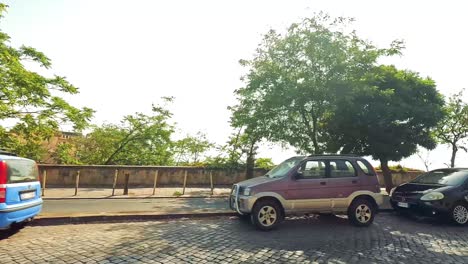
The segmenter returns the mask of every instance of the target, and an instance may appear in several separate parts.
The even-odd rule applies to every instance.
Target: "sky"
[[[116,123],[125,115],[137,112],[150,113],[152,103],[159,103],[162,96],[175,96],[175,102],[170,106],[180,134],[194,134],[199,131],[206,133],[209,139],[219,144],[224,144],[232,131],[228,123],[230,115],[227,107],[236,103],[232,92],[243,85],[240,78],[247,71],[239,65],[238,60],[251,58],[263,35],[270,29],[283,30],[291,24],[320,11],[326,12],[333,16],[355,17],[356,21],[353,26],[361,37],[369,40],[379,47],[386,47],[393,39],[404,39],[406,47],[402,56],[386,59],[381,63],[391,63],[402,69],[408,69],[434,79],[440,92],[448,96],[467,86],[468,36],[465,29],[468,24],[467,7],[466,1],[399,1],[335,1],[275,0],[191,1],[173,0],[169,1],[69,0],[10,0],[5,2],[10,6],[7,13],[0,23],[0,29],[10,35],[12,46],[29,45],[43,52],[52,60],[53,68],[47,74],[66,76],[69,81],[80,89],[80,94],[65,98],[74,105],[90,107],[97,111],[92,123],[101,124],[105,122]],[[259,156],[273,158],[274,162],[279,162],[294,154],[293,150],[268,145],[261,148]],[[450,158],[450,152],[446,146],[441,146],[429,153],[432,169],[446,166]],[[414,156],[399,162],[403,165],[415,168],[425,168],[418,157]],[[457,159],[457,166],[468,166],[468,155],[461,152]]]

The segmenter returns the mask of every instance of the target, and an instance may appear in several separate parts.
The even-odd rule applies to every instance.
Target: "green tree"
[[[380,161],[387,191],[392,188],[392,176],[388,165],[388,161],[398,161],[417,152],[418,145],[427,149],[432,149],[437,145],[431,132],[443,117],[443,109],[444,101],[442,96],[437,90],[434,81],[428,78],[422,78],[416,73],[397,69],[393,66],[380,66],[369,72],[362,84],[354,89],[352,93],[340,98],[333,116],[328,121],[328,128],[334,141],[334,151],[341,151],[341,153],[356,153],[364,156],[368,155]]]
[[[446,113],[445,118],[440,122],[435,131],[434,134],[440,143],[450,145],[452,150],[451,154],[450,165],[452,168],[455,167],[455,161],[458,150],[461,149],[467,151],[466,147],[464,146],[465,140],[468,136],[468,106],[462,99],[463,95],[463,91],[460,92],[450,97],[447,104],[444,108],[444,112]]]
[[[24,62],[34,63],[43,68],[50,69],[51,61],[42,53],[31,47],[23,46],[16,48],[10,45],[8,35],[0,30],[0,119],[14,124],[11,129],[0,126],[0,147],[12,150],[18,154],[41,161],[46,151],[42,145],[45,140],[49,138],[60,128],[60,124],[67,123],[72,124],[74,129],[78,131],[86,127],[93,114],[93,110],[86,108],[79,109],[69,104],[59,95],[68,94],[78,94],[78,89],[67,81],[65,77],[60,76],[46,77],[25,67]],[[6,10],[7,6],[0,3],[0,19]]]
[[[269,170],[273,168],[275,165],[272,160],[271,158],[258,158],[255,163],[255,167],[258,168]]]
[[[193,165],[200,164],[201,160],[204,156],[204,154],[214,146],[214,144],[207,140],[206,134],[202,133],[203,132],[199,132],[194,136],[188,135],[184,138],[175,142],[174,145],[174,150],[176,165],[182,165],[180,164],[189,165]]]
[[[57,147],[51,156],[54,160],[56,164],[80,164],[80,162],[77,157],[76,154],[76,148],[74,144],[72,143],[64,142],[59,144],[58,143]]]
[[[327,132],[324,127],[324,123],[328,115],[333,111],[336,98],[347,92],[363,74],[373,68],[377,59],[382,56],[397,54],[401,48],[401,42],[395,41],[389,49],[379,49],[368,42],[359,38],[354,31],[348,30],[351,19],[339,18],[334,19],[324,14],[318,14],[316,16],[291,25],[285,34],[281,34],[272,30],[265,36],[252,60],[242,60],[241,64],[248,68],[248,73],[242,78],[247,84],[235,92],[239,103],[231,108],[233,113],[232,122],[234,128],[244,128],[253,141],[258,142],[263,138],[274,142],[287,143],[302,152],[313,153],[323,153],[327,148]]]
[[[174,131],[174,127],[169,122],[169,118],[173,115],[163,107],[157,106],[153,106],[153,111],[152,115],[146,115],[141,113],[125,116],[119,125],[111,124],[107,124],[100,127],[95,127],[93,131],[84,137],[77,145],[78,156],[81,161],[86,164],[111,164],[134,165],[168,165],[172,162],[173,156],[171,150],[173,143],[170,138]]]

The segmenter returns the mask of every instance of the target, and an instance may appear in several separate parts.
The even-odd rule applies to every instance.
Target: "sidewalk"
[[[186,188],[184,196],[182,193],[184,188],[179,187],[175,188],[156,188],[154,196],[153,193],[153,188],[132,188],[128,190],[128,195],[123,195],[123,189],[115,189],[114,196],[112,196],[112,188],[79,188],[76,197],[74,188],[46,188],[43,198],[44,200],[53,199],[69,199],[84,198],[88,199],[109,198],[137,198],[162,197],[166,198],[183,197],[224,197],[229,196],[230,188],[215,188],[212,195],[211,193],[211,189],[207,188]]]

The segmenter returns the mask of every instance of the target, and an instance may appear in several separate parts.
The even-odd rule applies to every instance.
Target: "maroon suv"
[[[240,182],[233,186],[230,197],[230,207],[240,215],[250,217],[255,226],[262,230],[269,230],[274,228],[283,220],[286,215],[293,214],[321,213],[328,214],[347,214],[350,222],[358,226],[367,226],[371,224],[383,200],[375,171],[368,161],[360,157],[349,155],[313,155],[308,157],[302,156],[293,157],[281,163],[263,176]]]

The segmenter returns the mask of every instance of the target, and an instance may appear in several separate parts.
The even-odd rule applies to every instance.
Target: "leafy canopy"
[[[327,148],[327,132],[324,128],[324,123],[327,117],[334,108],[336,99],[352,87],[362,74],[372,69],[379,57],[399,53],[402,42],[394,41],[389,49],[379,49],[368,42],[358,37],[354,31],[347,30],[352,19],[340,18],[333,18],[321,13],[311,18],[305,19],[300,23],[292,24],[284,34],[271,30],[264,38],[252,60],[242,60],[241,64],[250,70],[243,79],[247,84],[236,91],[239,104],[231,108],[233,113],[232,122],[233,127],[245,127],[247,134],[256,137],[260,136],[272,141],[290,144],[301,152],[316,153],[323,153]]]
[[[168,122],[172,115],[168,110],[160,106],[153,106],[151,115],[146,115],[141,113],[125,116],[119,125],[111,124],[106,124],[102,126],[95,126],[92,132],[77,142],[77,154],[80,161],[85,164],[97,164],[144,165],[168,165],[172,160],[172,154],[171,150],[172,146],[171,136],[174,131],[174,126]]]
[[[459,149],[468,150],[465,146],[466,140],[468,136],[468,105],[462,99],[463,95],[463,91],[461,91],[454,95],[449,98],[447,103],[443,109],[445,113],[445,117],[438,125],[435,131],[434,130],[434,135],[439,142],[443,144],[448,144],[452,149],[452,153],[450,165],[451,167],[455,167],[455,161],[456,155]]]
[[[335,112],[328,122],[328,127],[335,141],[335,151],[339,150],[343,153],[354,153],[371,156],[375,159],[383,161],[398,161],[415,153],[418,146],[428,149],[432,149],[437,145],[430,133],[444,116],[442,109],[444,102],[442,95],[437,91],[434,81],[428,78],[422,78],[416,73],[404,70],[399,70],[392,66],[381,66],[375,68],[367,74],[361,86],[357,87],[346,97],[340,99]]]
[[[42,53],[29,46],[12,47],[9,42],[10,37],[0,30],[0,120],[15,124],[10,128],[0,126],[0,147],[12,150],[23,156],[35,159],[40,161],[46,151],[41,144],[50,137],[64,124],[71,124],[73,129],[78,131],[86,127],[93,114],[93,110],[85,107],[80,109],[69,104],[60,96],[66,94],[78,94],[78,89],[67,81],[65,77],[61,76],[46,77],[25,67],[24,63],[29,62],[47,70],[51,68],[51,61]],[[0,3],[0,20],[6,10],[7,5]]]

